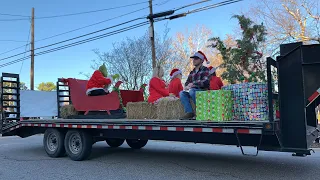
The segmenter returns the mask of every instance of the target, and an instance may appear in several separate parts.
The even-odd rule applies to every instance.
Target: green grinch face
[[[104,76],[105,77],[109,76],[108,75],[107,69],[104,63],[103,66],[102,64],[99,68],[99,70]]]

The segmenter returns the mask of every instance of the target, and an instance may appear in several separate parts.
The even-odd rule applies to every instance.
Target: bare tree
[[[320,43],[320,27],[319,0],[259,0],[256,4],[252,6],[249,13],[250,17],[257,21],[262,21],[267,28],[268,36],[268,45],[275,45],[271,48],[277,48],[281,44],[287,42],[297,41],[301,41],[305,43]]]
[[[97,49],[94,50],[94,52],[98,57],[98,59],[93,61],[92,69],[97,69],[97,67],[103,63],[105,63],[107,67],[109,74],[120,74],[120,80],[125,83],[121,86],[125,89],[132,90],[138,90],[143,83],[148,83],[151,77],[152,73],[152,68],[151,47],[150,40],[147,32],[142,37],[136,38],[131,38],[127,37],[126,39],[122,41],[117,43],[113,43],[112,49],[107,52],[101,52]],[[165,66],[170,59],[171,54],[170,47],[171,41],[167,35],[169,30],[167,28],[162,38],[158,35],[156,35],[156,51],[157,63],[160,65]]]
[[[215,49],[209,48],[210,42],[207,40],[212,37],[212,31],[204,25],[196,25],[196,27],[191,30],[187,29],[183,32],[176,33],[175,38],[171,41],[173,41],[172,46],[173,46],[172,50],[173,51],[172,61],[169,62],[170,66],[174,68],[180,68],[183,72],[184,78],[186,78],[190,72],[194,68],[190,56],[194,53],[199,50],[205,53],[210,62],[210,65],[215,66],[219,66],[223,61],[221,56]],[[226,41],[229,41],[225,44],[231,45],[235,42],[229,34]],[[219,77],[225,69],[218,69],[217,74]]]

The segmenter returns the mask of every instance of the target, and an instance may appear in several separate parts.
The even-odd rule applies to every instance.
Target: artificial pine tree
[[[219,67],[227,69],[222,73],[221,77],[226,80],[230,83],[249,82],[265,82],[266,78],[265,69],[266,69],[265,62],[262,57],[263,57],[263,53],[259,50],[263,43],[265,42],[266,32],[265,26],[263,24],[259,25],[255,24],[248,18],[242,15],[236,15],[232,18],[237,18],[239,22],[240,27],[242,31],[242,35],[241,39],[236,39],[237,47],[227,47],[222,40],[218,37],[208,39],[214,43],[210,46],[217,49],[221,53],[223,60],[223,64]]]

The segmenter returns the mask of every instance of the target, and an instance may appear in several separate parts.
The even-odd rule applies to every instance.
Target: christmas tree
[[[241,39],[236,39],[236,47],[227,47],[223,41],[221,41],[219,37],[215,37],[208,40],[212,42],[211,48],[215,48],[219,51],[222,56],[224,62],[220,66],[221,68],[225,68],[225,70],[222,74],[221,77],[226,80],[230,83],[249,82],[266,82],[266,74],[265,70],[266,68],[265,61],[263,61],[263,54],[260,49],[265,41],[266,35],[266,30],[263,24],[260,25],[254,24],[254,22],[242,15],[236,15],[232,18],[237,18],[242,32]]]

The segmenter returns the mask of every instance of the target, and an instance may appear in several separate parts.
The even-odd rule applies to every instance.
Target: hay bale
[[[74,115],[78,115],[78,113],[72,104],[68,104],[70,105],[65,105],[61,107],[60,108],[60,115],[63,119],[67,119],[68,117]]]
[[[127,118],[130,119],[156,119],[157,117],[157,113],[156,115],[157,110],[157,106],[154,105],[146,102],[128,102],[126,107],[127,113]]]
[[[169,120],[178,119],[185,114],[183,105],[182,104],[179,98],[174,100],[170,99],[163,98],[165,99],[160,100],[158,104],[157,105],[157,118],[161,120]],[[191,100],[192,104],[191,102],[194,112],[196,108],[194,104]]]

